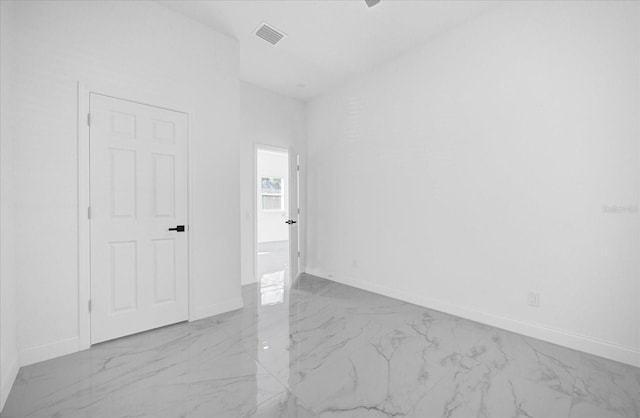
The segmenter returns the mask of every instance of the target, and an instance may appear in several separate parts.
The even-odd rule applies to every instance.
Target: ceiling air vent
[[[259,37],[263,39],[273,45],[275,45],[283,39],[287,35],[269,25],[263,22],[258,28],[255,33]]]

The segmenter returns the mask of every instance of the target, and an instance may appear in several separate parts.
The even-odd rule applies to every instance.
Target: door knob
[[[185,230],[185,226],[183,225],[178,225],[174,228],[170,228],[167,230],[171,231],[184,232]]]
[[[290,225],[297,223],[295,220],[290,220],[292,219],[286,221],[284,222]]]

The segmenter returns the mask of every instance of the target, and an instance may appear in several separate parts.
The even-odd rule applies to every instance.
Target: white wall
[[[152,2],[2,2],[3,10],[11,10],[13,23],[10,28],[12,44],[11,71],[3,83],[11,86],[10,109],[2,118],[11,124],[14,142],[13,157],[15,188],[16,265],[18,286],[18,342],[22,365],[78,350],[79,309],[85,309],[86,304],[78,305],[78,223],[77,84],[79,80],[108,95],[111,87],[120,92],[130,92],[129,98],[152,97],[191,113],[191,122],[193,217],[191,221],[192,255],[190,267],[193,294],[191,318],[202,317],[241,306],[239,279],[239,157],[239,91],[237,42]]]
[[[289,159],[286,153],[258,150],[257,157],[257,185],[256,189],[257,215],[257,243],[280,241],[285,241],[289,239],[289,227],[285,222],[289,217],[289,202],[288,195],[290,187],[289,182]],[[283,211],[266,211],[262,209],[260,183],[262,177],[283,178]]]
[[[241,83],[240,105],[241,109],[241,152],[240,161],[241,207],[242,220],[241,225],[241,256],[242,260],[241,275],[243,284],[256,282],[254,266],[256,233],[255,228],[255,144],[266,145],[288,149],[291,160],[300,153],[301,161],[301,182],[304,181],[306,170],[306,142],[305,107],[303,102],[276,94],[248,83]],[[303,205],[298,226],[303,238],[305,231],[305,216]],[[290,172],[291,190],[295,192],[295,174]],[[305,188],[301,187],[301,206],[305,200]],[[302,259],[304,264],[305,251],[302,247]]]
[[[637,211],[639,183],[639,4],[630,2],[512,2],[453,29],[417,49],[311,102],[308,108],[309,210],[307,271],[341,281],[639,366],[639,224]],[[528,291],[540,292],[541,308],[531,308],[525,303]],[[603,205],[631,206],[631,213],[604,214]]]
[[[10,69],[11,55],[11,34],[9,28],[12,24],[12,16],[4,7],[0,7],[0,412],[3,407],[18,372],[19,364],[17,344],[16,291],[16,282],[14,258],[15,218],[12,169],[13,157],[13,138],[8,120],[4,117],[6,110],[10,108],[9,92],[10,86],[6,79]]]

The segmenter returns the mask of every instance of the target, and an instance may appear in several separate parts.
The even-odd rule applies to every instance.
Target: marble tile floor
[[[244,309],[199,321],[178,324],[96,345],[89,350],[22,368],[1,416],[5,418],[23,417],[90,418],[159,417],[459,417],[624,418],[640,417],[640,369],[571,350],[308,275],[302,275],[285,289],[281,304],[263,296],[274,286],[251,285],[243,287]]]

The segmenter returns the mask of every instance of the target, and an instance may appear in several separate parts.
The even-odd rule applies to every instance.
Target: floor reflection
[[[288,257],[289,249],[287,241],[261,243],[258,244],[258,259],[257,270],[259,274],[259,280],[255,290],[259,291],[259,308],[256,304],[256,319],[255,338],[250,337],[246,348],[255,354],[258,361],[262,361],[280,370],[277,378],[284,383],[288,380],[288,368],[289,358],[282,355],[289,349],[289,323],[288,306],[284,304],[288,293],[289,279]],[[263,383],[259,378],[257,384],[259,388]],[[256,344],[252,349],[255,340]]]
[[[258,263],[257,267],[261,300],[260,298],[261,305],[266,306],[270,305],[283,304],[285,300],[285,288],[289,283],[289,247],[287,241],[278,241],[276,242],[258,243]]]
[[[285,270],[262,275],[260,282],[261,302],[263,306],[280,304],[284,303],[285,285]]]

